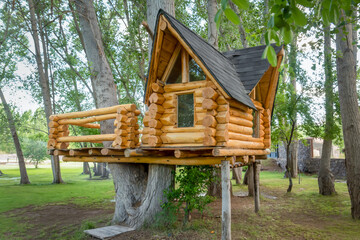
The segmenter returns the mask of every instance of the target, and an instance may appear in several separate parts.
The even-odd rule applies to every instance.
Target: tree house
[[[270,125],[273,105],[275,97],[279,74],[278,70],[284,54],[283,48],[274,46],[277,55],[278,63],[276,67],[271,67],[267,60],[261,58],[265,45],[221,53],[181,23],[160,9],[157,19],[152,51],[144,97],[145,104],[149,106],[143,117],[143,129],[140,131],[137,117],[140,113],[133,104],[129,104],[83,112],[62,114],[51,116],[49,142],[50,154],[66,155],[64,161],[132,162],[183,165],[204,165],[220,163],[224,157],[231,157],[245,164],[259,158],[264,158],[269,152],[270,144]],[[100,124],[94,122],[114,119],[114,133],[88,136],[68,136],[68,124],[91,128],[100,128]],[[69,142],[101,142],[112,141],[112,148],[94,149],[67,149]]]
[[[222,239],[230,239],[231,234],[230,181],[230,160],[232,167],[253,164],[255,174],[257,166],[257,159],[264,159],[270,152],[270,124],[279,75],[279,69],[284,53],[283,47],[274,46],[277,56],[277,66],[272,68],[266,59],[262,59],[262,54],[266,46],[260,46],[221,53],[173,17],[161,10],[158,14],[148,75],[144,97],[148,110],[144,114],[142,131],[137,118],[141,113],[133,103],[88,111],[54,115],[50,117],[48,149],[50,154],[64,156],[63,161],[159,164],[180,165],[216,165],[221,163],[222,179],[222,204],[223,208],[222,223]],[[114,132],[110,134],[79,136],[69,136],[69,125],[75,125],[87,128],[101,128],[103,121],[114,123]],[[111,143],[111,147],[68,149],[69,142]],[[254,174],[255,196],[255,209],[259,209],[259,178]]]

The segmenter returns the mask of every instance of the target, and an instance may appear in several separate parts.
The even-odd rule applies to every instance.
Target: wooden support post
[[[254,190],[254,197],[255,213],[258,213],[260,208],[260,198],[259,181],[259,170],[261,169],[257,169],[260,167],[258,163],[256,161],[254,162],[253,163],[253,172]]]
[[[230,179],[230,165],[229,161],[223,160],[221,162],[221,174],[222,196],[222,240],[231,240],[231,203],[230,184],[231,184]]]

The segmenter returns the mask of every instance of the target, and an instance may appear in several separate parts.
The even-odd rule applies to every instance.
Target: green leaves
[[[294,20],[296,24],[302,27],[306,25],[307,23],[307,19],[304,13],[296,7],[295,7],[293,8],[292,9],[292,15]]]
[[[267,45],[265,49],[262,56],[263,59],[267,58],[270,64],[274,67],[278,66],[277,65],[277,57],[276,53],[274,49],[271,45]]]
[[[239,25],[240,24],[240,20],[238,16],[232,9],[228,8],[227,7],[224,11],[226,17],[232,22],[236,25]]]
[[[232,0],[233,3],[237,5],[239,9],[247,10],[248,9],[250,5],[248,1],[246,0]]]

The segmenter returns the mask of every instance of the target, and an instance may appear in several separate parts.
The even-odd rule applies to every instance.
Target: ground
[[[62,174],[66,184],[58,185],[49,184],[51,180],[51,171],[48,165],[42,166],[39,170],[29,166],[28,172],[32,184],[27,186],[19,186],[18,169],[14,166],[8,166],[0,165],[0,170],[6,175],[0,176],[0,239],[92,239],[83,233],[83,230],[110,224],[114,206],[113,200],[114,194],[112,180],[89,180],[87,176],[81,175],[81,165],[71,164],[62,164]],[[319,196],[316,176],[305,176],[301,175],[300,180],[296,179],[292,193],[286,193],[288,180],[283,178],[283,174],[272,162],[268,162],[261,173],[261,210],[258,216],[253,210],[253,199],[249,197],[232,197],[232,239],[360,239],[360,230],[359,223],[352,220],[350,216],[350,202],[345,182],[336,182],[336,189],[339,194],[329,197]],[[158,224],[136,231],[123,234],[115,239],[182,239],[219,239],[221,232],[221,200],[215,200],[203,215],[194,212],[190,223],[185,228],[181,224],[181,212],[177,222],[170,229]],[[243,196],[246,191],[246,186],[233,185],[233,191]]]

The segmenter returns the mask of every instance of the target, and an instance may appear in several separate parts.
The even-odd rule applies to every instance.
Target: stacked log
[[[264,147],[266,148],[270,148],[271,144],[271,111],[269,109],[265,109],[267,110],[264,110],[263,119],[262,117],[263,125],[265,130],[264,131]]]
[[[69,134],[68,125],[65,125],[59,124],[59,118],[55,115],[53,115],[49,117],[49,138],[47,146],[48,149],[66,149],[69,145],[69,143],[62,142],[58,141],[58,138],[63,137],[69,136]]]
[[[253,137],[253,116],[252,112],[253,110],[240,103],[234,101],[230,101],[229,114],[229,123],[227,124],[227,128],[219,125],[219,129],[225,131],[224,135],[228,137],[228,142],[227,140],[226,146],[235,148],[252,149],[263,149],[264,146],[262,138]],[[261,120],[261,115],[262,107],[259,105],[255,105],[259,110],[260,118]],[[262,128],[260,123],[260,137],[261,135]]]
[[[213,88],[212,87],[208,87],[203,90],[202,95],[204,99],[202,102],[202,108],[206,110],[206,115],[203,119],[202,124],[205,127],[204,132],[204,137],[203,144],[206,146],[214,146],[217,144],[217,140],[215,138],[217,133],[218,117],[219,116],[222,120],[223,118],[224,117],[220,117],[226,112],[222,111],[218,113],[217,109],[218,107],[217,99],[221,97],[217,91]]]
[[[115,138],[112,144],[112,147],[117,148],[133,148],[137,145],[138,141],[139,133],[139,126],[137,122],[137,117],[140,113],[140,111],[136,109],[136,105],[132,104],[128,104],[130,105],[125,105],[121,106],[117,109],[117,113],[116,118],[114,122],[114,128]]]
[[[125,147],[135,147],[139,142],[139,126],[137,123],[137,117],[140,113],[134,104],[124,104],[110,107],[80,112],[74,112],[55,115],[50,116],[49,128],[49,134],[48,149],[65,149],[69,146],[69,142],[82,142],[101,143],[104,141],[113,141],[113,146],[118,148]],[[73,125],[90,128],[100,129],[100,124],[92,122],[98,122],[112,119],[115,119],[114,123],[115,127],[114,134],[87,135],[83,136],[69,136],[68,125]]]
[[[162,142],[161,136],[162,134],[161,128],[163,125],[161,118],[162,117],[164,112],[165,112],[165,108],[163,105],[165,101],[165,97],[163,95],[164,89],[161,82],[159,81],[157,82],[152,84],[152,88],[153,92],[150,96],[149,99],[150,107],[149,105],[148,115],[147,115],[149,120],[148,123],[148,127],[149,127],[147,131],[149,136],[147,141],[148,145],[153,146],[151,147],[161,146]]]
[[[148,144],[149,136],[150,136],[149,133],[149,124],[150,118],[148,110],[147,112],[146,110],[143,120],[144,127],[142,131],[141,143],[142,145],[146,145]]]

